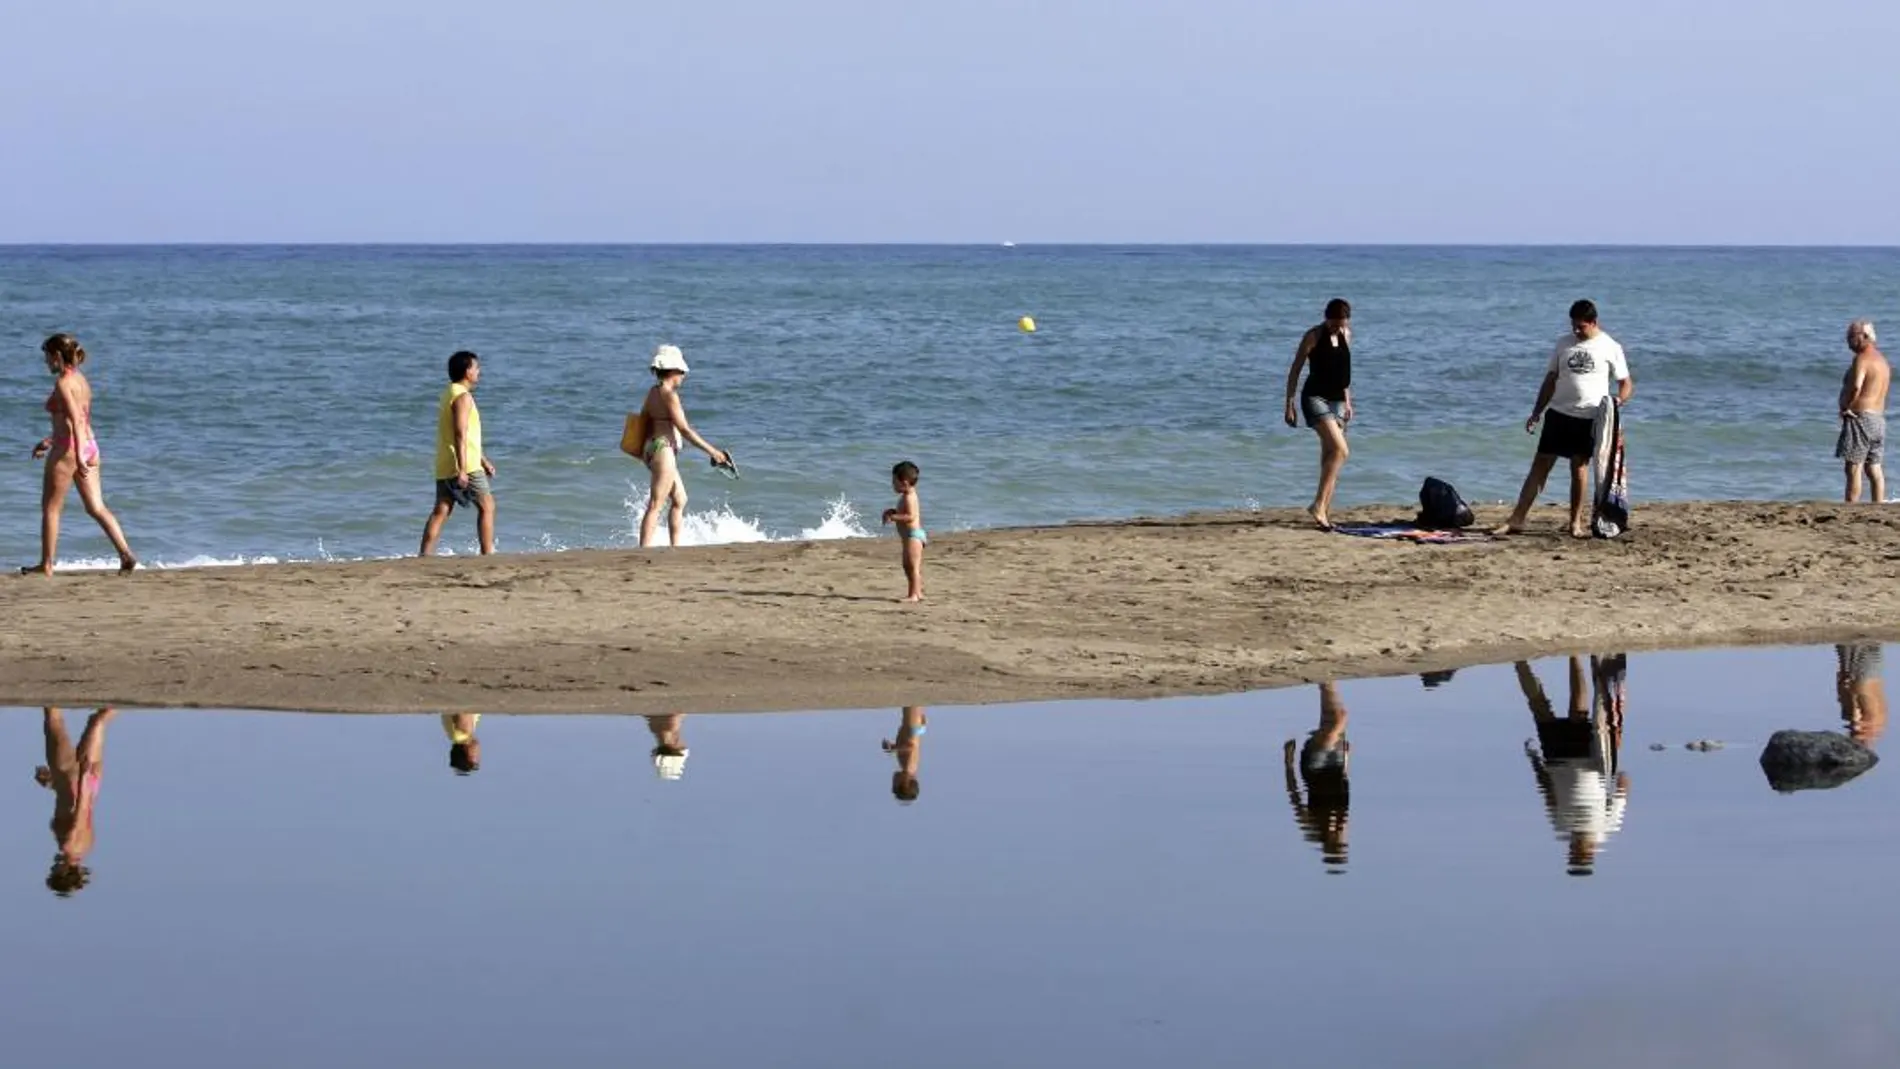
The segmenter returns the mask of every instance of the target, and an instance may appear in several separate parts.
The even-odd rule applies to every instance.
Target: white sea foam
[[[843,497],[829,503],[824,514],[815,526],[802,528],[795,536],[769,530],[757,519],[737,513],[727,500],[709,509],[696,510],[689,507],[682,530],[682,545],[695,546],[779,541],[803,541],[866,537],[872,536],[863,526],[857,509]],[[637,543],[640,522],[646,508],[648,497],[645,487],[636,487],[625,500],[630,528],[620,537],[623,543]],[[661,516],[658,539],[667,539],[665,519]]]
[[[843,497],[828,503],[815,524],[785,534],[765,527],[760,520],[740,514],[725,500],[709,509],[690,509],[686,518],[682,545],[696,546],[765,542],[808,541],[872,537],[855,506]],[[182,560],[144,559],[140,564],[141,569],[162,570],[211,568],[298,563],[400,559],[396,556],[346,556],[332,552],[320,538],[310,554],[233,556],[195,555]],[[623,547],[637,543],[639,522],[646,506],[645,488],[626,498],[628,528],[613,534],[606,545]],[[56,569],[61,572],[91,572],[114,571],[120,566],[116,557],[63,558]],[[573,544],[544,532],[528,546],[503,547],[516,552],[563,552],[589,546]],[[472,540],[467,546],[445,541],[440,551],[443,556],[474,555]],[[659,538],[666,540],[664,517]]]
[[[206,555],[197,555],[182,561],[174,562],[140,560],[140,569],[163,570],[189,568],[235,567],[284,563],[284,559],[269,555],[218,557]],[[89,571],[115,571],[120,567],[117,557],[107,558],[62,558],[56,567],[58,572]]]

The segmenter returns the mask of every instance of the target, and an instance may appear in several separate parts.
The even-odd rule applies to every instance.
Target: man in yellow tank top
[[[439,398],[434,465],[435,503],[422,535],[420,556],[434,556],[442,525],[458,505],[476,508],[481,554],[494,553],[495,505],[489,481],[496,469],[483,453],[481,420],[472,394],[480,378],[480,359],[474,352],[458,351],[448,361],[449,384]]]

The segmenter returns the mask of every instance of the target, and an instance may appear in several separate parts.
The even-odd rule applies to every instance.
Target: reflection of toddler
[[[924,601],[922,575],[923,553],[929,537],[923,523],[920,503],[916,488],[920,473],[919,468],[913,463],[906,461],[893,466],[892,488],[899,496],[897,506],[882,512],[883,524],[896,524],[901,546],[903,567],[908,583],[907,596],[901,600],[909,604]]]
[[[898,767],[892,777],[892,794],[900,804],[908,804],[916,800],[920,793],[920,785],[917,774],[920,756],[920,740],[927,730],[927,720],[923,707],[904,707],[902,714],[902,720],[895,740],[882,740],[882,749],[895,757]]]

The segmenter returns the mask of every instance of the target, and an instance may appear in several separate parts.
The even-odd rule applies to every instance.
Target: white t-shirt
[[[1606,333],[1600,331],[1593,337],[1583,341],[1568,332],[1557,341],[1547,370],[1558,377],[1550,409],[1575,418],[1594,419],[1604,399],[1613,393],[1617,382],[1630,378],[1626,357],[1620,345]]]

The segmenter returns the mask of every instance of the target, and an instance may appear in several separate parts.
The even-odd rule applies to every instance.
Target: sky
[[[666,0],[167,1],[4,0],[0,15],[0,242],[1048,242],[1900,244],[1900,71],[1892,57],[1900,6],[1863,0],[1534,3],[1396,0]]]

